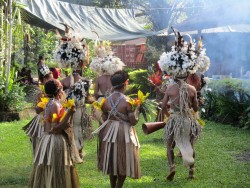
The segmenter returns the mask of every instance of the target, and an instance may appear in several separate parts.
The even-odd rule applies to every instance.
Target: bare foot
[[[180,151],[176,156],[178,157],[182,157],[182,155]]]
[[[194,179],[194,168],[190,168],[189,171],[189,175],[188,179],[192,179],[190,180]]]
[[[175,166],[171,166],[173,167],[170,167],[170,172],[166,179],[170,181],[172,181],[174,179],[175,173]]]

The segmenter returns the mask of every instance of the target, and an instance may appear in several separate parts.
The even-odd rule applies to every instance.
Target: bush
[[[5,95],[5,85],[6,77],[4,67],[2,70],[2,73],[0,77],[0,111],[4,112],[9,111],[18,111],[22,109],[24,102],[24,98],[25,94],[23,90],[24,87],[15,81],[16,77],[16,73],[15,68],[12,68],[10,72],[9,82],[7,90],[7,92]]]
[[[150,86],[147,79],[148,79],[148,70],[140,69],[139,70],[129,71],[129,84],[127,88],[126,94],[135,94],[139,91],[137,90],[141,90],[144,94],[151,91]]]
[[[210,83],[209,86],[211,89],[211,91],[207,91],[204,93],[206,98],[205,113],[203,113],[203,116],[208,119],[217,121],[223,123],[228,123],[240,127],[247,126],[245,125],[250,124],[249,103],[250,105],[250,80],[228,79],[223,80],[215,80]],[[249,113],[249,118],[248,116]]]
[[[0,82],[0,111],[19,111],[22,109],[24,102],[23,103],[25,94],[23,91],[23,87],[21,86],[17,83],[13,83],[11,87],[10,89],[9,87],[7,94],[3,93],[5,92],[5,83],[3,79],[1,79]]]

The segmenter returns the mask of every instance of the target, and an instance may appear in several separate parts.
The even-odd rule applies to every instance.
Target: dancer
[[[97,74],[97,78],[95,80],[94,96],[98,102],[101,102],[103,98],[105,98],[109,96],[112,92],[112,84],[110,79],[113,74],[118,71],[121,71],[125,65],[118,57],[114,56],[113,57],[113,53],[111,49],[111,43],[108,41],[104,41],[98,45],[95,46],[95,51],[96,57],[93,58],[89,68]],[[93,116],[101,125],[103,122],[102,117],[102,113],[99,111],[93,108]]]
[[[44,86],[47,81],[53,79],[53,76],[49,69],[46,65],[42,65],[39,70],[40,74],[41,72],[40,78],[41,82],[40,89],[38,93],[34,93],[38,96],[36,96],[35,105],[35,109],[37,114],[28,124],[23,127],[23,129],[30,138],[32,146],[32,150],[33,158],[35,155],[37,146],[38,146],[39,141],[42,136],[44,132],[43,121],[43,113],[45,105],[46,102],[41,101],[44,100],[48,100],[44,97],[46,97],[44,89]],[[41,104],[44,103],[43,105],[39,105],[37,104]]]
[[[85,138],[91,138],[91,132],[93,131],[92,126],[92,122],[90,117],[87,113],[85,102],[85,100],[88,96],[89,95],[88,91],[90,86],[90,81],[83,78],[77,73],[74,70],[73,73],[69,76],[63,79],[61,82],[65,90],[67,97],[68,101],[70,99],[74,99],[76,106],[76,111],[73,116],[73,120],[74,134],[75,142],[81,158],[83,158],[84,137]]]
[[[176,76],[175,83],[168,86],[164,99],[163,98],[162,108],[166,108],[170,105],[170,116],[168,121],[165,127],[165,137],[167,144],[167,152],[170,168],[170,173],[167,179],[172,180],[175,174],[174,155],[174,151],[175,143],[178,147],[182,155],[185,165],[189,166],[189,177],[193,179],[194,167],[194,160],[195,154],[193,148],[194,142],[199,135],[200,131],[200,126],[194,118],[192,112],[198,110],[198,103],[197,99],[196,90],[193,86],[190,85],[185,82],[185,77],[180,78]]]
[[[195,44],[190,40],[190,44],[184,42],[183,38],[178,31],[178,35],[174,30],[176,38],[175,45],[170,52],[164,52],[160,58],[159,65],[162,70],[167,72],[174,77],[176,83],[170,84],[167,88],[166,93],[163,100],[162,109],[170,107],[170,116],[164,129],[167,146],[167,153],[170,170],[167,180],[172,181],[175,175],[174,150],[175,145],[179,148],[185,165],[189,167],[189,178],[194,179],[194,158],[195,160],[194,143],[199,136],[201,131],[201,127],[198,123],[194,115],[194,114],[198,109],[197,93],[195,87],[186,83],[186,80],[189,74],[193,74],[198,71],[200,67],[207,71],[209,64],[206,64],[205,51],[201,46],[195,51]]]
[[[41,55],[40,54],[39,59],[37,64],[38,76],[38,83],[40,81],[42,83],[43,76],[44,76],[42,72],[40,71],[42,67],[46,66],[45,65],[44,61],[44,57]]]
[[[31,175],[30,188],[45,188],[49,187],[58,188],[79,188],[78,176],[73,161],[71,157],[71,152],[69,140],[65,133],[65,130],[68,129],[69,125],[68,121],[72,116],[75,111],[75,106],[71,107],[65,115],[63,115],[64,109],[61,104],[60,101],[63,94],[62,86],[58,80],[52,79],[45,84],[45,91],[48,97],[49,97],[49,101],[46,106],[44,116],[45,121],[44,126],[44,133],[41,139],[34,159],[33,170]]]
[[[76,106],[76,112],[73,116],[74,137],[76,145],[79,151],[80,156],[83,157],[82,151],[83,149],[83,140],[84,134],[89,136],[92,131],[92,126],[90,116],[86,113],[85,100],[87,96],[90,83],[88,80],[82,78],[77,71],[79,69],[81,70],[83,63],[86,59],[87,52],[86,41],[81,37],[73,36],[69,31],[69,27],[65,24],[65,31],[66,37],[61,37],[60,44],[56,50],[54,56],[56,61],[58,61],[63,68],[71,68],[73,73],[65,78],[61,82],[67,95],[67,99],[74,99]]]
[[[128,97],[123,94],[126,89],[128,77],[128,74],[120,70],[111,77],[111,81],[114,91],[106,100],[102,107],[103,113],[103,119],[105,122],[93,133],[98,133],[98,137],[100,141],[100,144],[98,150],[98,169],[102,171],[105,174],[109,174],[111,188],[120,188],[122,187],[127,176],[137,179],[141,177],[140,171],[139,148],[140,147],[138,139],[135,128],[133,127],[138,121],[137,116],[133,110],[131,105],[128,101]]]
[[[109,94],[111,94],[112,85],[110,79],[111,79],[111,75],[108,74],[104,74],[102,75],[97,78],[96,78],[95,82],[94,95],[97,100],[100,98],[109,96]]]
[[[100,102],[105,98],[109,96],[112,92],[112,85],[110,79],[111,79],[111,75],[105,74],[96,78],[95,81],[94,93],[95,99],[99,102]],[[97,110],[94,108],[92,108],[92,113],[94,118],[101,124],[103,123],[102,116],[102,112]]]

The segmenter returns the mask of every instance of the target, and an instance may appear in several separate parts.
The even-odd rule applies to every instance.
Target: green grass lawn
[[[183,166],[181,158],[176,158],[176,168],[177,172],[173,182],[169,182],[164,179],[168,173],[168,166],[165,147],[163,140],[163,131],[161,130],[150,135],[144,135],[141,129],[142,119],[136,127],[141,145],[140,155],[141,161],[142,178],[138,180],[127,178],[124,187],[131,188],[137,188],[178,187],[209,187],[238,187],[250,187],[250,131],[236,128],[226,125],[217,124],[212,122],[207,122],[201,137],[195,145],[196,155],[195,180],[187,180],[188,172],[187,168]],[[32,161],[31,146],[28,138],[21,129],[29,120],[23,120],[18,122],[6,123],[0,123],[0,187],[7,188],[12,187],[18,188],[27,187],[32,165]],[[77,165],[81,186],[85,188],[104,188],[109,187],[109,181],[108,177],[97,171],[96,164],[96,138],[85,142],[85,151],[86,155],[83,164]],[[240,155],[245,152],[248,152],[248,156],[245,156],[244,160],[240,160]]]

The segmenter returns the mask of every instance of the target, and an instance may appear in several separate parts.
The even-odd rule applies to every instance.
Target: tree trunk
[[[29,55],[28,50],[28,34],[25,34],[24,37],[24,46],[23,44],[24,52],[24,65],[27,65],[28,59],[28,53]]]
[[[4,36],[5,34],[4,38],[5,36],[4,52],[3,59],[4,59],[3,63],[4,61],[3,67],[4,65],[4,75],[5,77],[7,73],[6,70],[7,59],[8,53],[7,55],[8,51],[8,41],[9,43],[8,38],[8,33],[9,35],[8,31],[9,25],[8,27],[8,23],[9,22],[5,21],[5,29],[4,33],[5,31]],[[7,20],[9,9],[8,11],[8,7],[6,7],[4,11],[5,11],[5,17]]]
[[[0,29],[1,27],[0,36],[0,57],[1,55],[0,60],[0,76],[2,76],[2,68],[3,52],[4,48],[3,45],[3,41],[4,33],[3,28],[4,30],[3,25],[3,6],[1,6],[0,9]]]
[[[9,10],[8,15],[9,26],[8,43],[8,49],[6,67],[6,79],[5,90],[5,94],[7,94],[8,90],[9,81],[10,73],[11,57],[12,41],[12,0],[8,0],[8,6]]]

